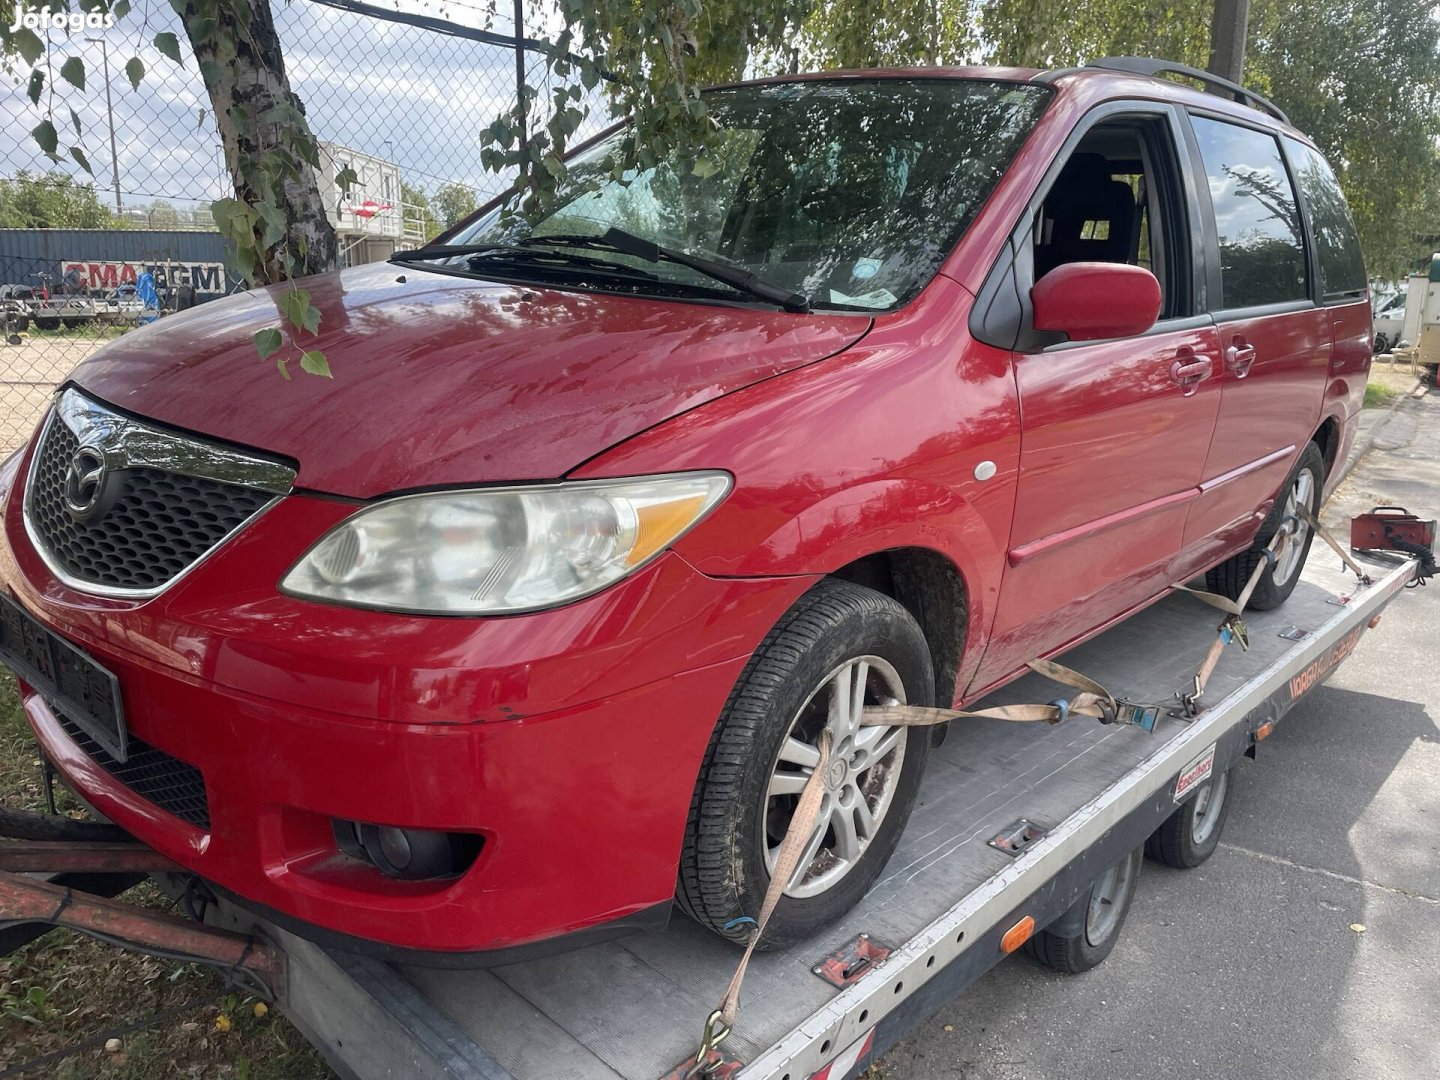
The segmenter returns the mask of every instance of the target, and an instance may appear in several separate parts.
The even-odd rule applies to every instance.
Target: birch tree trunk
[[[242,271],[247,270],[253,284],[272,283],[333,268],[337,257],[337,241],[320,193],[318,146],[305,118],[304,107],[291,89],[268,0],[190,0],[176,5],[199,66],[212,105],[237,201],[254,212],[238,207],[217,217],[217,224],[236,244]]]

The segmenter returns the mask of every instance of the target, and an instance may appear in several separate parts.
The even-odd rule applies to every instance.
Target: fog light
[[[382,827],[377,830],[381,857],[393,867],[400,871],[404,871],[410,866],[412,855],[410,843],[404,830],[390,827]]]
[[[332,825],[338,845],[345,854],[369,864],[389,877],[405,880],[415,880],[451,877],[462,873],[473,864],[483,844],[483,838],[469,833],[456,833],[378,825],[332,818]]]

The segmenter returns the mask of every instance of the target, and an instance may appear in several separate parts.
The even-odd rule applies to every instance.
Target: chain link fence
[[[232,192],[215,119],[185,34],[167,0],[135,0],[131,14],[111,28],[70,34],[52,30],[41,103],[32,106],[23,83],[8,78],[0,92],[0,432],[0,455],[28,439],[54,391],[74,366],[103,344],[145,323],[243,287],[225,268],[224,246],[210,216],[209,203]],[[507,186],[508,179],[485,172],[479,161],[482,128],[513,107],[523,73],[541,105],[550,100],[540,42],[515,34],[514,9],[500,0],[498,15],[482,0],[391,0],[389,9],[350,0],[271,0],[289,80],[321,145],[321,187],[339,238],[342,266],[386,258],[393,249],[420,244]],[[91,175],[68,157],[58,166],[44,155],[29,134],[48,110],[68,143],[76,125]],[[71,56],[84,64],[86,89],[81,91],[56,75]],[[178,66],[151,44],[161,32],[175,33],[182,49]],[[133,88],[124,68],[138,56],[145,77]],[[333,180],[347,166],[359,177],[346,193]]]

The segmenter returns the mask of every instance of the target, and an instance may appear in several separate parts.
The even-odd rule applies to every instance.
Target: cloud
[[[514,89],[514,60],[512,50],[339,10],[307,0],[272,5],[288,76],[319,139],[399,163],[406,182],[432,192],[444,182],[457,181],[488,195],[506,186],[479,165],[480,131],[512,104]],[[68,55],[84,59],[88,86],[83,93],[63,83],[49,89],[63,148],[73,141],[68,109],[80,117],[83,144],[101,190],[111,187],[112,164],[101,54],[108,47],[114,127],[122,195],[131,204],[162,198],[180,207],[203,204],[229,193],[230,184],[210,103],[180,22],[165,0],[143,0],[132,15],[104,34],[104,46],[81,35],[59,43],[52,60],[55,71]],[[14,84],[0,98],[0,176],[53,169],[27,134],[43,116]],[[442,15],[466,26],[485,26],[484,8],[447,0]],[[178,67],[149,44],[156,33],[174,32],[182,44],[182,65]],[[122,70],[132,55],[141,58],[147,73],[138,90],[133,91]],[[442,10],[425,0],[402,0],[406,9],[437,17]],[[63,166],[82,180],[89,179],[68,159]],[[494,30],[508,34],[509,24],[497,18]]]

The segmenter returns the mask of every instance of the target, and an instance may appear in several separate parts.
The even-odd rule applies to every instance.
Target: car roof
[[[1131,71],[1099,67],[1056,69],[1025,67],[970,65],[949,67],[893,67],[866,69],[845,69],[781,75],[727,84],[713,89],[743,86],[760,86],[799,82],[892,79],[970,79],[1047,85],[1066,97],[1079,97],[1085,106],[1115,99],[1133,99],[1167,101],[1226,116],[1288,135],[1313,147],[1313,141],[1280,116],[1215,92],[1207,92],[1168,78]]]

